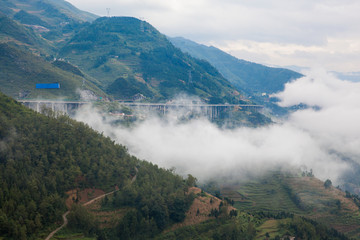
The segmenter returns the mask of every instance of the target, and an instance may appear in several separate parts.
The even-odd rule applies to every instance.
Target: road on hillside
[[[68,222],[67,216],[70,212],[69,210],[62,215],[63,220],[63,224],[55,230],[49,234],[45,240],[49,240],[59,231],[66,226],[67,226]],[[114,193],[115,192],[120,191],[118,190],[114,190],[114,191],[107,193],[106,193],[95,198],[83,204],[83,206],[85,206],[89,205],[94,202],[105,197],[106,196]],[[139,169],[135,168],[136,173],[135,176],[132,177],[130,184],[131,184],[135,181],[137,176],[138,170]]]
[[[62,216],[63,220],[63,224],[55,230],[48,235],[48,237],[44,240],[49,240],[59,231],[68,224],[68,222],[67,215],[71,212],[69,211],[65,212]]]

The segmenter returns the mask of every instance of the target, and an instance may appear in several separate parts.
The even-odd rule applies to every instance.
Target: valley
[[[100,16],[81,10],[64,0],[0,0],[0,240],[75,239],[87,240],[146,239],[329,239],[337,240],[360,239],[360,188],[358,155],[359,87],[356,82],[345,82],[321,71],[305,75],[285,68],[271,67],[237,58],[217,48],[203,45],[181,37],[175,38],[167,36],[144,19],[130,16],[111,16],[109,7],[107,16]]]

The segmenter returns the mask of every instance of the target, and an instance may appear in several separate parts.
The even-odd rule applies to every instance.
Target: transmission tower
[[[140,31],[143,32],[144,32],[144,18],[140,17]]]
[[[188,77],[188,81],[189,85],[192,84],[193,84],[192,79],[192,72],[190,69],[188,72],[189,76]]]
[[[107,17],[110,17],[110,8],[106,8],[107,13]]]

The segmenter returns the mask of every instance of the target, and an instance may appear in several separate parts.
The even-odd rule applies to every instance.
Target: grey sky
[[[81,9],[103,16],[107,14],[106,8],[110,8],[110,16],[132,16],[144,19],[163,33],[170,36],[182,36],[191,40],[208,45],[214,45],[239,58],[269,65],[296,65],[306,67],[322,67],[329,71],[354,72],[360,71],[360,0],[323,0],[319,1],[303,0],[214,0],[104,0],[69,0],[72,4]]]

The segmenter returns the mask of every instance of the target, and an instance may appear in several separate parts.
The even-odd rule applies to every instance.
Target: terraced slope
[[[334,187],[325,188],[323,182],[313,177],[287,176],[278,173],[274,173],[261,179],[247,182],[237,185],[227,186],[222,188],[221,192],[223,196],[231,198],[235,201],[235,207],[243,211],[266,212],[276,213],[281,212],[286,212],[311,219],[344,233],[350,237],[360,238],[360,229],[359,231],[360,219],[359,204],[357,199],[350,195],[347,197],[345,193]]]

